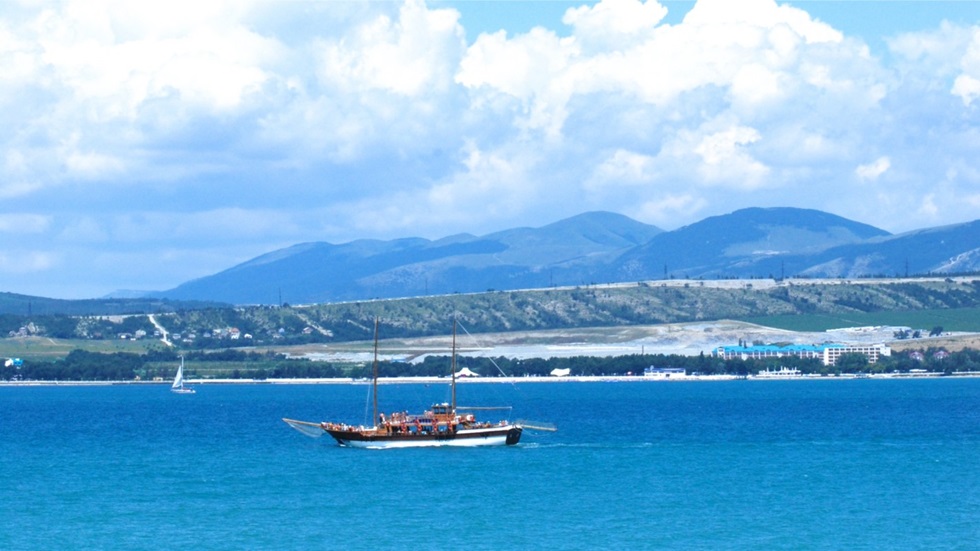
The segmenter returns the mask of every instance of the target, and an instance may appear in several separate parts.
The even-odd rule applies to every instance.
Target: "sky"
[[[0,291],[56,298],[96,298],[121,290],[165,290],[292,244],[488,233],[515,227],[538,227],[587,211],[611,211],[669,230],[746,207],[815,208],[896,233],[980,219],[980,2],[707,0],[687,1],[274,1],[5,0],[0,9]]]

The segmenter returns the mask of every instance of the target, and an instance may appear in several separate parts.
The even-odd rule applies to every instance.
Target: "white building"
[[[671,379],[686,378],[686,371],[682,368],[660,368],[651,366],[644,369],[644,377],[662,379]]]
[[[891,355],[891,349],[887,346],[882,344],[862,345],[825,344],[821,345],[790,345],[786,346],[764,345],[742,346],[722,346],[714,350],[713,354],[717,357],[727,360],[740,359],[757,359],[776,358],[792,356],[804,358],[820,358],[824,366],[834,366],[840,357],[845,354],[856,353],[865,355],[871,364],[876,363],[880,357]]]

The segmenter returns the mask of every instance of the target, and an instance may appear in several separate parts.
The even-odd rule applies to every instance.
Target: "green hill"
[[[470,332],[481,333],[592,327],[609,327],[733,319],[766,323],[775,326],[812,329],[868,325],[897,325],[928,329],[942,325],[946,330],[980,331],[980,278],[858,281],[799,280],[663,281],[616,285],[450,295],[432,297],[352,302],[304,306],[216,308],[171,311],[154,315],[88,316],[0,315],[0,337],[43,337],[108,342],[139,339],[159,344],[158,326],[164,328],[179,349],[214,349],[370,340],[374,318],[379,318],[386,339],[448,334],[452,317],[457,315]]]
[[[0,314],[8,314],[24,316],[48,316],[55,315],[78,316],[144,314],[167,312],[172,312],[182,309],[191,309],[227,306],[229,305],[211,301],[187,301],[153,298],[110,298],[75,300],[55,299],[4,292],[0,292]]]

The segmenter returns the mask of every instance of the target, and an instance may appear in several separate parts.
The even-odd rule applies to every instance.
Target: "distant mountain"
[[[929,273],[963,273],[980,271],[980,221],[895,235],[880,229],[817,210],[790,208],[751,208],[709,218],[670,232],[609,212],[590,212],[538,228],[517,228],[482,236],[463,234],[437,239],[359,240],[343,244],[307,243],[272,252],[213,275],[194,280],[151,296],[176,300],[208,300],[238,304],[317,303],[601,283],[652,280],[664,278],[839,277],[918,275]]]
[[[611,266],[610,277],[617,280],[632,280],[656,277],[714,278],[721,277],[778,277],[796,273],[804,266],[792,265],[787,273],[784,265],[786,256],[806,258],[837,246],[864,242],[891,235],[886,231],[817,210],[792,208],[748,208],[726,215],[711,217],[691,225],[656,236],[645,244],[627,252]]]
[[[295,304],[482,291],[490,289],[509,289],[589,282],[590,276],[624,252],[647,241],[663,230],[614,213],[590,212],[538,228],[517,228],[480,237],[462,234],[434,241],[418,238],[408,238],[389,241],[363,240],[337,245],[326,243],[307,243],[269,253],[214,275],[191,281],[155,296],[186,300],[199,296],[239,304],[273,304],[281,300]]]
[[[980,271],[980,220],[972,222],[915,231],[833,248],[805,258],[790,260],[802,275],[813,277],[856,277],[866,275],[902,276],[907,274],[952,273],[966,273]]]

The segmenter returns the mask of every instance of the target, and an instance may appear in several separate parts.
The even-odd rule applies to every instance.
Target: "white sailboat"
[[[181,362],[171,388],[171,392],[182,394],[192,394],[196,392],[193,388],[184,386],[183,370],[184,364],[184,359],[181,355]]]

